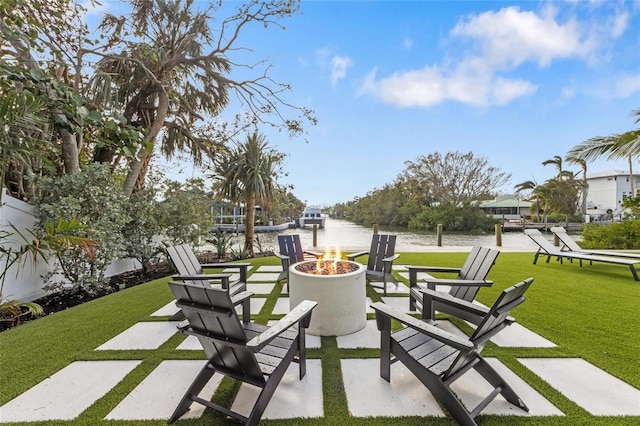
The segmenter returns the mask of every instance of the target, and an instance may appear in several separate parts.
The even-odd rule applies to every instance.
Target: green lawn
[[[488,277],[496,284],[479,292],[478,300],[490,306],[503,289],[530,276],[536,279],[527,294],[527,301],[512,313],[518,322],[557,344],[557,348],[501,348],[489,343],[482,355],[497,357],[565,413],[565,417],[536,417],[532,418],[481,416],[476,420],[482,425],[637,425],[640,419],[620,417],[594,417],[556,391],[519,363],[517,357],[579,357],[640,389],[640,337],[639,330],[640,283],[633,280],[627,268],[615,265],[599,264],[591,266],[557,262],[532,264],[533,253],[514,253],[502,252]],[[49,422],[45,424],[83,425],[108,424],[166,424],[162,421],[110,422],[101,419],[164,359],[204,358],[204,352],[174,350],[184,336],[178,333],[157,350],[117,351],[94,351],[96,347],[137,322],[155,320],[148,315],[172,300],[167,277],[113,294],[26,324],[0,334],[0,406],[74,361],[84,360],[127,359],[144,360],[134,371],[76,420]],[[308,350],[308,357],[322,359],[325,418],[316,420],[263,421],[268,425],[366,425],[424,425],[425,418],[410,417],[399,419],[357,419],[349,417],[340,369],[340,358],[355,357],[377,357],[377,350],[337,349],[335,338],[322,337],[322,348]],[[467,253],[402,253],[396,264],[460,266]],[[223,402],[232,400],[238,384],[226,379],[213,398]],[[178,424],[229,424],[226,420],[208,411],[201,419],[182,422]],[[261,312],[270,312],[282,287],[277,284]],[[253,259],[254,265],[278,264],[276,257]],[[429,424],[442,425],[455,424],[449,419],[428,418]],[[255,321],[262,322],[278,317],[262,313],[255,317]],[[369,288],[368,295],[375,301],[380,301],[380,295]],[[453,321],[464,330],[471,331],[463,322]]]

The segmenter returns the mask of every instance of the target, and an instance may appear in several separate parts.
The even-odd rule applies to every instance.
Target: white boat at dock
[[[320,229],[322,229],[325,227],[325,223],[326,217],[322,215],[320,207],[306,207],[303,212],[302,216],[298,220],[298,227],[303,228],[307,225],[312,225],[317,224]]]

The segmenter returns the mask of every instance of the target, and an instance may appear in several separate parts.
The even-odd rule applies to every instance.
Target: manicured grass
[[[627,268],[615,265],[598,264],[591,266],[557,262],[532,264],[533,254],[502,252],[488,277],[496,284],[479,292],[478,300],[490,306],[503,289],[530,276],[536,279],[527,294],[527,301],[512,313],[518,322],[557,344],[558,348],[501,348],[489,343],[482,355],[497,357],[566,414],[562,417],[518,417],[480,416],[477,420],[480,425],[635,425],[639,419],[626,417],[594,417],[553,389],[516,360],[520,357],[580,357],[635,387],[640,389],[640,336],[638,332],[638,307],[640,303],[640,283],[633,280]],[[115,424],[101,419],[164,359],[204,359],[204,353],[199,351],[179,351],[174,349],[184,336],[178,333],[156,350],[116,351],[94,351],[96,347],[139,321],[153,321],[152,312],[173,299],[165,277],[40,319],[0,334],[0,406],[74,361],[113,359],[139,359],[144,360],[134,371],[76,420],[49,422],[45,424],[76,425]],[[338,349],[335,338],[323,337],[321,349],[309,349],[308,357],[322,359],[325,418],[312,420],[263,421],[269,425],[386,425],[392,423],[398,425],[455,424],[450,418],[355,419],[349,416],[340,370],[340,358],[377,357],[377,349]],[[396,264],[460,266],[466,257],[466,253],[402,253]],[[239,386],[226,378],[214,397],[217,401],[230,404]],[[179,422],[186,425],[218,425],[229,424],[227,420],[209,411],[200,419]],[[282,287],[276,284],[262,312],[254,319],[263,323],[278,316],[268,315]],[[255,266],[278,263],[275,257],[252,260]],[[164,421],[118,422],[129,425],[165,424]],[[366,294],[376,301],[380,301],[380,295],[369,288]],[[470,332],[466,324],[454,319],[455,324]]]

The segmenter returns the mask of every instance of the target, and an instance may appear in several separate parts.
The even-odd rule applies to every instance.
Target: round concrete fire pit
[[[366,323],[366,307],[365,268],[358,263],[349,261],[338,261],[337,273],[331,275],[326,270],[324,274],[313,273],[317,261],[304,261],[292,265],[289,270],[289,295],[290,307],[294,307],[303,300],[311,300],[319,302],[312,315],[310,326],[307,331],[310,335],[327,336],[339,336],[353,333],[365,327]]]

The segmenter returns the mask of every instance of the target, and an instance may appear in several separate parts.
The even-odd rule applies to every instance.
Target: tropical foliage
[[[238,143],[230,150],[219,155],[216,160],[212,177],[214,180],[213,189],[219,199],[226,199],[236,203],[242,203],[246,212],[245,227],[245,241],[244,250],[250,258],[254,255],[253,244],[254,240],[255,208],[257,204],[267,207],[272,201],[278,178],[282,173],[283,154],[269,148],[267,139],[256,131],[247,136],[244,142]]]
[[[580,208],[582,198],[581,197],[586,188],[586,179],[576,179],[578,174],[563,168],[563,159],[559,155],[552,158],[541,163],[544,165],[551,165],[555,166],[557,170],[557,174],[540,185],[533,180],[522,182],[514,186],[517,193],[524,193],[526,199],[534,203],[536,209],[532,213],[533,218],[539,220],[544,216],[555,215],[568,215],[573,217]]]
[[[233,137],[261,125],[283,129],[291,136],[304,134],[304,126],[316,123],[311,110],[288,103],[285,96],[291,87],[270,77],[271,63],[241,44],[242,35],[249,27],[282,28],[281,21],[298,12],[299,1],[283,0],[203,3],[190,0],[129,1],[124,15],[105,14],[97,32],[88,29],[84,3],[76,0],[4,0],[0,4],[0,114],[4,120],[0,130],[1,188],[6,188],[11,195],[37,205],[42,234],[47,224],[74,221],[79,225],[70,234],[96,242],[90,251],[73,246],[55,247],[56,271],[46,278],[50,289],[61,289],[69,284],[88,292],[101,291],[106,285],[105,269],[115,257],[134,257],[148,270],[158,258],[163,244],[200,243],[213,224],[211,209],[212,197],[201,179],[183,183],[154,181],[153,156],[187,156],[197,166],[205,166],[227,149]],[[277,194],[274,212],[300,210],[297,199],[283,190]]]
[[[615,134],[607,136],[598,136],[591,138],[572,148],[567,154],[567,158],[575,160],[582,160],[586,162],[592,161],[601,157],[605,157],[612,160],[624,158],[628,159],[630,180],[631,184],[631,193],[636,194],[633,179],[633,160],[640,160],[640,128],[625,132],[621,134]],[[640,109],[632,111],[632,115],[636,117],[635,124],[640,123]]]
[[[438,224],[443,224],[444,229],[454,231],[490,231],[496,221],[486,217],[483,211],[476,206],[476,202],[494,197],[496,190],[510,180],[510,175],[488,164],[488,160],[471,153],[450,152],[444,155],[437,152],[425,156],[421,156],[415,161],[407,161],[405,170],[390,184],[370,192],[365,196],[343,204],[339,204],[332,207],[333,214],[337,217],[348,219],[361,224],[373,224],[397,226],[406,226],[411,229],[434,230]]]
[[[260,25],[266,29],[282,26],[281,21],[298,12],[299,2],[290,0],[248,1],[242,3],[196,2],[191,0],[129,1],[128,13],[120,16],[106,13],[94,38],[86,23],[86,10],[78,0],[5,0],[0,3],[0,29],[3,35],[0,45],[0,107],[19,118],[1,131],[11,133],[11,138],[2,137],[3,182],[15,197],[31,200],[36,193],[34,175],[57,176],[76,173],[93,162],[110,164],[112,172],[119,171],[125,178],[117,181],[127,196],[142,188],[155,151],[169,157],[184,152],[198,165],[211,159],[236,135],[259,124],[285,129],[291,135],[299,135],[306,124],[315,124],[312,110],[287,103],[285,95],[291,87],[270,78],[271,64],[240,44],[241,36],[251,26]],[[218,118],[232,106],[243,112],[224,120]]]

